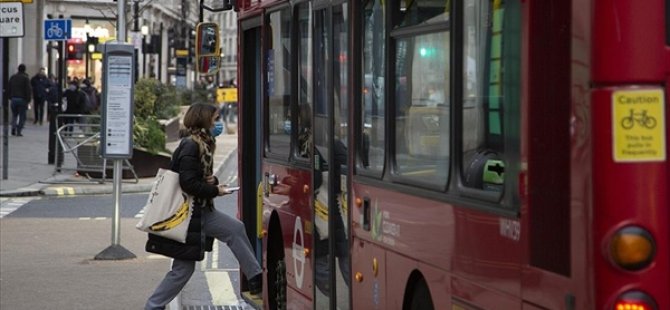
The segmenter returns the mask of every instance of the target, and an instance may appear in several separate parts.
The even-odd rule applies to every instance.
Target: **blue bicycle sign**
[[[71,19],[51,19],[44,21],[44,39],[47,40],[57,41],[66,40],[71,38]]]

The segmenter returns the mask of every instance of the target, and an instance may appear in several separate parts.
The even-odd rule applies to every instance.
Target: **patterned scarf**
[[[213,155],[216,145],[214,138],[207,129],[190,129],[191,139],[199,145],[200,162],[203,169],[203,176],[209,176],[213,175]],[[210,210],[214,209],[213,199],[207,199],[203,204],[203,199],[195,197],[195,205],[205,206]]]

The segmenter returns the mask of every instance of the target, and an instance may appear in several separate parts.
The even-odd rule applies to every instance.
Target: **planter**
[[[152,154],[140,148],[133,148],[133,157],[129,159],[136,173],[139,178],[153,177],[159,168],[170,168],[171,155],[167,153]],[[77,151],[81,164],[78,164],[77,173],[90,176],[91,178],[102,179],[102,173],[103,159],[98,154],[97,144],[89,144],[78,147]],[[106,179],[110,181],[113,177],[113,160],[107,160]],[[135,177],[129,169],[125,169],[125,162],[122,174],[122,179],[134,179]]]
[[[166,142],[171,142],[178,141],[179,139],[180,117],[176,116],[178,117],[173,117],[172,119],[166,120],[158,120],[162,127],[164,132],[165,132]]]
[[[152,154],[142,149],[138,148],[133,148],[133,156],[130,160],[138,177],[142,178],[155,176],[158,169],[161,168],[169,169],[170,165],[171,155],[167,153]],[[126,176],[126,172],[132,177],[132,173],[129,171],[124,171],[124,179]]]

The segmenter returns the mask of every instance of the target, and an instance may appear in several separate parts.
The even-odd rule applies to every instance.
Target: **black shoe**
[[[17,132],[16,136],[23,136],[21,132]]]
[[[250,294],[254,295],[258,295],[261,294],[262,290],[262,273],[261,273],[250,279],[248,283],[249,290]]]
[[[12,128],[11,133],[12,136],[15,136],[16,134],[16,129],[14,128]]]

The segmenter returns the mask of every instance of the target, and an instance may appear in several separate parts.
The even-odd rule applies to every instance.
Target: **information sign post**
[[[94,259],[107,260],[115,260],[135,258],[135,255],[120,245],[120,208],[121,184],[123,165],[123,160],[132,158],[132,130],[134,74],[134,49],[132,45],[119,42],[109,42],[104,45],[102,91],[102,101],[101,156],[106,159],[112,159],[114,163],[113,180],[114,184],[113,188],[115,205],[114,216],[112,223],[112,245],[97,255]]]

